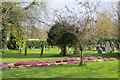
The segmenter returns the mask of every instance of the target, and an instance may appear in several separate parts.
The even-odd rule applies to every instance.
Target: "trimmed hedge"
[[[47,41],[35,40],[31,40],[33,41],[27,41],[27,45],[30,49],[31,47],[40,48],[43,43],[45,47],[46,46],[48,45]]]

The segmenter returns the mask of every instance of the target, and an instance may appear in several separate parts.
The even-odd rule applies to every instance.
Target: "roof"
[[[30,40],[41,40],[39,39],[27,39]]]

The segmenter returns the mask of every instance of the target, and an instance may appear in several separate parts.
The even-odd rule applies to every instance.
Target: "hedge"
[[[40,48],[42,43],[43,44],[46,46],[48,46],[48,45],[47,41],[35,40],[31,40],[33,41],[27,41],[27,45],[30,49],[31,47]]]

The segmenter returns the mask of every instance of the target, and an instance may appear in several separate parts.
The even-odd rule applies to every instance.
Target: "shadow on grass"
[[[102,54],[90,54],[94,56],[99,56],[107,58],[119,58],[120,56],[118,53],[106,53]]]
[[[27,56],[24,56],[24,54],[16,53],[3,53],[2,56],[2,58],[40,58],[42,57],[40,57],[40,54],[36,53],[27,53]],[[43,54],[43,57],[42,58],[56,58],[61,57],[65,58],[63,57],[80,57],[78,55],[74,54],[69,54],[65,56],[59,55],[59,52],[58,54],[54,53],[49,53],[51,54]]]
[[[119,80],[116,78],[63,78],[59,77],[61,78],[4,78],[1,80]]]

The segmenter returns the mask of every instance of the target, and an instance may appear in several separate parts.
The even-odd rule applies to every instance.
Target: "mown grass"
[[[29,68],[19,69],[7,70],[3,70],[2,77],[5,78],[118,78],[118,61],[107,61],[105,62],[101,62],[87,63],[87,64],[83,66],[73,65],[65,65],[50,67],[51,66],[45,67],[39,67]]]
[[[5,78],[118,78],[118,61],[107,61],[105,62],[98,62],[86,63],[86,65],[82,66],[78,66],[78,64],[74,65],[63,65],[57,66],[39,67],[35,67],[19,69],[3,70],[2,73],[2,77]],[[72,50],[69,50],[67,56],[63,56],[65,57],[59,55],[60,51],[60,49],[54,49],[54,48],[50,50],[47,49],[44,51],[43,58],[41,58],[39,57],[40,51],[40,49],[30,50],[29,48],[27,56],[24,56],[24,52],[23,51],[20,55],[18,50],[7,50],[6,52],[2,53],[2,62],[7,62],[14,63],[20,61],[32,61],[36,60],[43,61],[49,61],[58,60],[58,59],[74,57],[79,58],[79,56],[75,54],[72,53]],[[100,56],[110,58],[110,57],[119,58],[119,54],[118,53],[114,53],[98,54],[97,51],[91,51],[88,50],[84,51],[84,56],[90,56],[88,55],[96,56]]]

